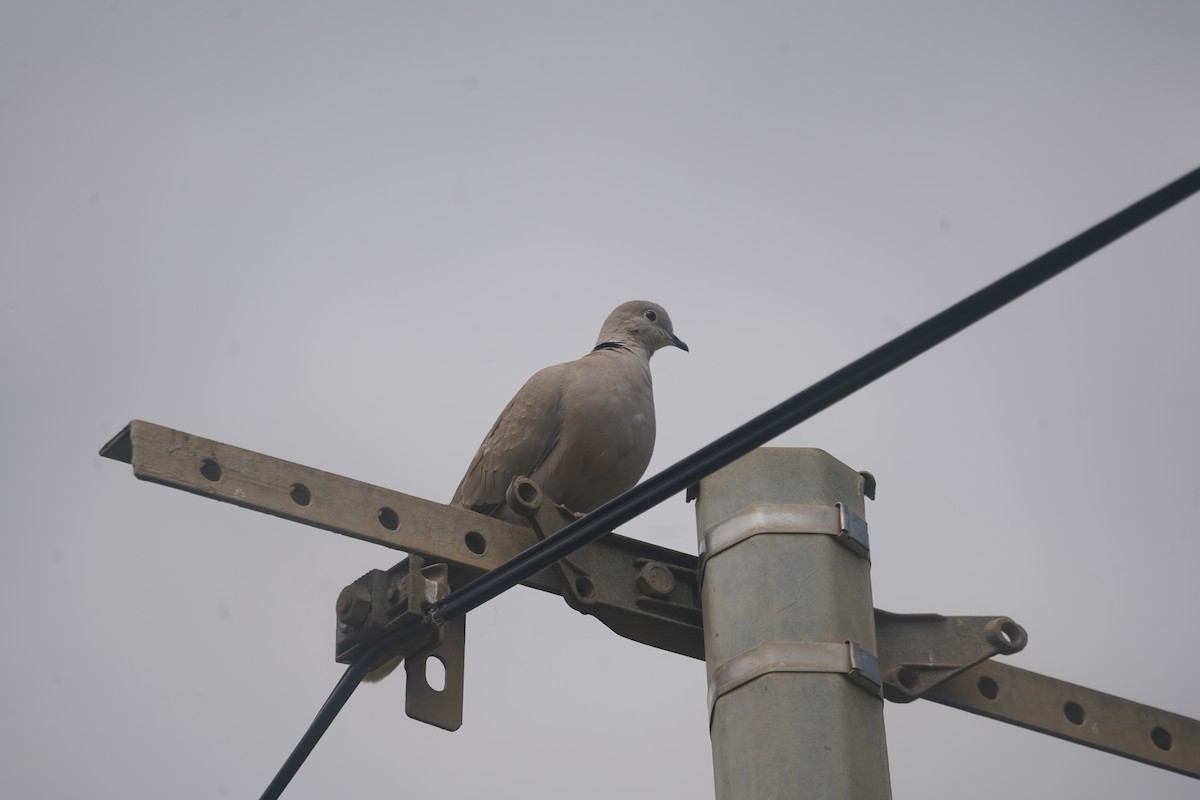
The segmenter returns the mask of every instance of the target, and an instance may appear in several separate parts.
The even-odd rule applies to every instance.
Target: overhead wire
[[[384,660],[384,656],[410,639],[418,637],[433,627],[426,617],[388,634],[365,649],[359,658],[348,667],[302,737],[260,797],[264,800],[276,800],[280,796],[365,676]]]
[[[463,615],[717,471],[951,337],[1200,191],[1199,167],[1104,220],[893,339],[646,480],[431,605],[423,619],[378,641],[347,669],[308,730],[262,796],[263,800],[277,799],[368,671],[386,653],[404,640]]]
[[[755,449],[942,342],[1116,240],[1200,190],[1199,167],[898,336],[613,499],[432,605],[427,613],[435,624],[450,621],[514,586]]]

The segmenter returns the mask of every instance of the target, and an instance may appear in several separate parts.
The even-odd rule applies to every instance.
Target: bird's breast
[[[647,365],[643,369],[611,370],[611,379],[583,381],[566,389],[563,398],[563,420],[559,446],[535,476],[548,495],[572,510],[586,512],[632,487],[644,474],[652,455],[655,436],[655,421],[652,388]]]

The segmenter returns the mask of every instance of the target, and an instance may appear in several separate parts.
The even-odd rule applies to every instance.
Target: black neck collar
[[[593,348],[593,352],[596,351],[609,349],[616,350],[628,350],[629,348],[625,345],[619,342],[611,341],[606,341],[598,344]]]

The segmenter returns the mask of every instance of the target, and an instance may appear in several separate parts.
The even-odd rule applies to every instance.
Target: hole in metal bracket
[[[464,542],[469,551],[476,555],[482,555],[485,553],[487,544],[484,536],[478,532],[474,531],[468,531],[464,538]]]
[[[200,472],[205,478],[211,482],[216,482],[221,478],[222,472],[220,465],[213,459],[206,458],[201,461]]]
[[[444,662],[439,658],[435,656],[428,656],[424,662],[424,672],[425,680],[430,689],[436,692],[441,692],[445,689],[446,683],[446,668]]]
[[[1010,654],[1023,650],[1029,640],[1027,634],[1021,626],[1008,617],[996,617],[988,622],[985,628],[985,635],[988,641],[996,648],[999,653]]]
[[[308,506],[311,502],[312,498],[311,491],[303,483],[295,483],[291,486],[290,495],[292,500],[299,506]]]
[[[978,690],[983,697],[990,700],[995,700],[999,694],[999,686],[995,680],[987,676],[983,676],[978,680],[977,685]]]
[[[392,531],[396,531],[399,527],[400,522],[398,513],[393,509],[389,507],[382,507],[378,513],[378,519],[381,525],[388,530]]]
[[[588,578],[584,576],[580,576],[575,579],[575,588],[582,599],[590,599],[596,596],[596,588],[593,582]]]
[[[1161,727],[1154,727],[1151,732],[1151,739],[1155,746],[1161,750],[1168,751],[1173,747],[1173,738],[1169,731]]]
[[[911,690],[918,685],[919,679],[916,673],[910,668],[901,666],[897,670],[895,674],[896,679],[903,688]]]
[[[1082,725],[1085,718],[1085,712],[1081,705],[1073,701],[1068,701],[1063,708],[1064,715],[1073,725]]]
[[[529,481],[523,481],[518,484],[516,488],[519,499],[527,505],[531,506],[537,503],[540,498],[540,493],[536,485]]]

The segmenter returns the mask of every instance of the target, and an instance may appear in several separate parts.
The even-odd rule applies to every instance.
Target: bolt
[[[675,587],[675,578],[670,568],[659,562],[650,561],[643,565],[637,579],[637,585],[640,591],[647,595],[662,598],[669,596]]]
[[[370,591],[364,586],[357,584],[353,584],[344,588],[337,598],[336,605],[337,618],[342,622],[349,624],[360,624],[365,621],[371,610],[371,600]]]

